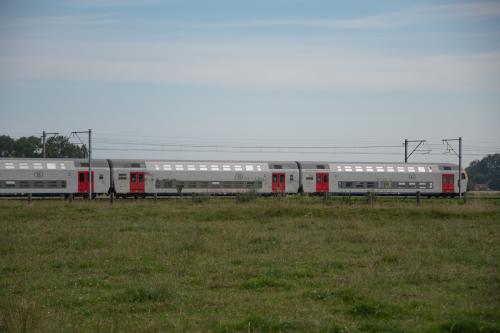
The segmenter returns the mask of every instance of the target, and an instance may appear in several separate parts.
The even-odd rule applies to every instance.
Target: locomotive
[[[457,165],[445,163],[384,163],[289,161],[279,161],[163,160],[95,159],[91,161],[91,173],[90,178],[88,161],[80,159],[48,159],[0,158],[0,196],[39,195],[87,195],[90,185],[93,195],[115,195],[119,197],[145,197],[155,195],[178,195],[200,193],[215,195],[232,195],[252,190],[263,195],[276,193],[345,194],[357,195],[372,192],[382,195],[414,195],[418,192],[428,196],[455,196],[466,191],[467,175],[464,170],[459,170]]]

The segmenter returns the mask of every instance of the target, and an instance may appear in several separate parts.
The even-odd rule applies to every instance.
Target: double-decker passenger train
[[[9,196],[28,195],[86,195],[91,185],[93,195],[109,195],[143,197],[154,195],[177,195],[197,193],[214,194],[235,194],[251,190],[261,194],[284,193],[300,193],[361,194],[372,192],[384,195],[413,195],[419,192],[423,195],[432,196],[454,196],[466,191],[467,175],[462,169],[459,173],[458,165],[442,163],[380,163],[336,162],[258,161],[208,161],[147,160],[101,159],[92,160],[90,178],[88,161],[79,159],[36,159],[0,158],[0,195]]]

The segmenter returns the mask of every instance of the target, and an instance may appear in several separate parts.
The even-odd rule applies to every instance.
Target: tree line
[[[487,156],[480,160],[476,160],[472,161],[470,165],[466,170],[468,174],[469,178],[469,189],[473,189],[475,184],[486,184],[492,190],[500,190],[500,154],[492,154]]]
[[[22,137],[15,139],[5,135],[0,135],[0,157],[34,158],[43,157],[43,143],[41,138],[36,136]],[[80,146],[70,142],[68,137],[62,136],[51,136],[46,141],[46,158],[83,158],[87,156],[87,149],[85,145]]]

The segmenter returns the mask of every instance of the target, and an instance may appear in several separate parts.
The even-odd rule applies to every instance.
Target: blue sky
[[[67,134],[73,130],[92,128],[95,134],[96,157],[263,159],[383,161],[401,160],[403,155],[400,145],[404,138],[429,140],[424,150],[411,158],[415,161],[455,161],[442,144],[441,138],[464,136],[465,161],[500,150],[500,3],[493,1],[368,1],[282,0],[210,1],[168,0],[89,0],[5,1],[0,2],[0,132],[15,136],[38,135],[43,129]]]

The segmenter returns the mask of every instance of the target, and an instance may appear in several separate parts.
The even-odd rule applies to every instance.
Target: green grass
[[[366,198],[331,198],[325,201],[318,197],[246,198],[220,198],[123,201],[117,200],[112,208],[106,201],[66,203],[62,201],[0,201],[0,332],[363,332],[482,332],[487,333],[500,332],[500,202],[496,200],[473,201],[464,206],[456,200],[423,199],[420,207],[416,207],[414,199],[389,199],[378,197],[372,208],[366,204]]]

